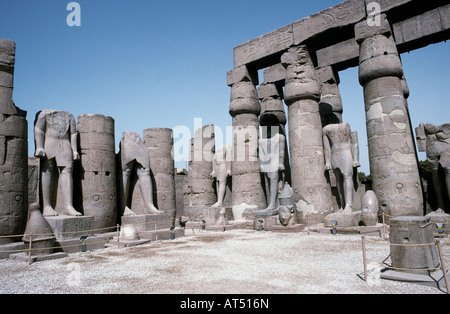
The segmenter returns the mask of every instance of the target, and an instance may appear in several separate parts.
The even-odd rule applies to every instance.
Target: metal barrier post
[[[439,255],[444,278],[445,284],[446,284],[447,294],[450,294],[450,289],[447,274],[446,266],[444,258],[442,253],[442,249],[441,244],[439,240],[436,240],[436,244],[438,251]]]
[[[29,238],[29,245],[28,260],[28,265],[31,265],[31,258],[32,242],[32,236],[30,233]]]
[[[366,240],[365,236],[362,236],[362,246],[363,256],[364,274],[364,279],[367,284],[367,269],[366,252]]]
[[[117,225],[117,244],[119,250],[120,248],[120,227],[118,223]]]

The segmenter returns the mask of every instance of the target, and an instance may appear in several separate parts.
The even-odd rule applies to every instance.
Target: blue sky
[[[34,154],[33,123],[35,114],[42,109],[55,109],[70,111],[76,117],[87,113],[108,115],[115,119],[117,143],[123,131],[132,131],[141,134],[145,128],[186,126],[193,131],[195,118],[201,118],[204,124],[214,124],[224,130],[232,123],[228,113],[230,89],[226,84],[226,73],[233,68],[233,48],[244,42],[339,3],[341,0],[225,0],[170,0],[164,1],[142,0],[78,0],[81,7],[81,27],[69,27],[66,23],[68,0],[0,0],[0,37],[14,40],[16,44],[16,60],[14,102],[22,109],[28,111],[29,135],[29,155]],[[409,104],[414,128],[421,122],[440,124],[450,122],[450,90],[448,82],[450,67],[448,57],[450,48],[448,43],[440,43],[401,56],[411,93]],[[363,88],[359,85],[357,67],[341,72],[341,91],[344,103],[344,120],[350,123],[353,130],[358,131],[361,148],[362,171],[369,173],[363,94]],[[176,167],[186,167],[186,161],[176,162]]]

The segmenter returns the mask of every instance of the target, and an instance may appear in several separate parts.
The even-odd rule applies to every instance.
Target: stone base
[[[151,240],[147,239],[133,240],[123,239],[119,239],[121,240],[117,241],[117,237],[110,241],[109,242],[109,246],[122,248],[127,247],[132,247],[141,245],[151,243]]]
[[[236,225],[227,224],[223,226],[221,225],[216,225],[208,226],[207,224],[206,229],[208,231],[228,231],[236,229],[238,229]]]
[[[262,229],[262,230],[267,231],[271,231],[273,227],[279,224],[279,220],[278,216],[268,216],[266,217],[256,217],[253,221],[253,229],[258,231]]]
[[[358,226],[361,224],[362,218],[362,212],[360,211],[358,212],[353,212],[350,214],[345,213],[341,212],[338,212],[327,215],[324,220],[324,226],[327,227],[332,227],[332,221],[337,221],[339,227],[351,227]]]
[[[144,215],[124,216],[121,217],[122,226],[129,225],[134,225],[139,232],[139,233],[147,231],[151,231],[163,229],[170,229],[172,226],[172,219],[167,214],[163,213],[163,214]]]
[[[70,253],[76,253],[82,251],[82,244],[83,246],[82,240],[81,242],[79,238],[75,239],[61,240],[56,242],[54,247],[62,247],[54,250],[59,252]],[[106,244],[108,241],[108,237],[103,235],[96,236],[90,236],[86,239],[85,246],[86,251],[104,249]]]
[[[54,217],[44,217],[50,225],[56,237],[57,241],[62,241],[72,239],[79,239],[81,236],[86,235],[93,236],[93,232],[94,222],[94,216],[83,216],[79,217],[71,216],[56,216]]]
[[[5,259],[9,258],[10,255],[16,253],[20,253],[20,251],[26,250],[24,242],[15,242],[17,243],[12,243],[8,244],[0,245],[0,259]]]
[[[381,237],[384,236],[384,229],[382,224],[378,224],[375,226],[368,226],[370,227],[364,226],[342,227],[338,226],[336,229],[338,234],[357,234],[369,236],[377,236]],[[317,232],[325,234],[332,234],[332,227],[326,227],[322,224],[319,225],[311,227],[311,232]],[[390,228],[386,227],[386,232],[387,234]]]
[[[306,227],[306,225],[302,224],[297,224],[295,225],[291,225],[287,226],[279,225],[273,226],[271,231],[273,232],[286,233],[298,233],[304,231]]]
[[[64,258],[68,257],[68,254],[63,252],[59,252],[50,254],[35,256],[31,256],[31,260],[29,257],[27,253],[23,252],[21,253],[12,254],[8,257],[12,260],[15,260],[23,262],[28,262],[30,259],[30,263],[52,260],[57,259]]]
[[[140,232],[140,237],[141,239],[145,239],[153,241],[170,240],[172,231],[168,229],[166,230],[158,230],[154,231]],[[185,232],[184,228],[176,228],[175,227],[174,232],[175,239],[181,237],[185,236]]]
[[[430,218],[430,221],[433,225],[434,231],[433,231],[436,235],[440,231],[438,227],[437,228],[436,223],[441,223],[444,225],[441,231],[444,234],[450,234],[450,215],[445,213],[441,210],[437,210],[439,211],[432,212],[426,215],[425,217]]]
[[[232,208],[230,207],[218,207],[214,208],[212,207],[208,207],[206,208],[205,208],[201,217],[201,219],[205,220],[207,225],[211,225],[220,224],[221,222],[221,212],[224,213],[226,221],[233,215],[232,212]]]
[[[189,220],[197,220],[202,219],[202,215],[204,214],[204,210],[207,208],[204,206],[185,206],[184,209],[185,215],[189,217]]]
[[[420,274],[416,274],[408,272],[403,272],[389,269],[389,270],[382,272],[380,277],[381,279],[397,281],[406,282],[428,286],[435,287],[439,289],[446,290],[445,282],[442,270],[437,270],[432,272],[428,275]],[[447,271],[447,279],[450,275],[450,271]]]

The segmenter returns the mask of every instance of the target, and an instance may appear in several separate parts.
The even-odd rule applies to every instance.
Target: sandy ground
[[[69,254],[68,258],[50,261],[38,262],[28,266],[26,262],[7,260],[0,260],[0,294],[30,293],[47,294],[70,294],[74,293],[97,294],[123,294],[127,293],[148,294],[444,294],[442,290],[415,284],[383,280],[379,278],[380,270],[379,263],[389,256],[389,246],[371,243],[367,243],[367,257],[369,261],[369,282],[362,281],[363,265],[361,242],[361,235],[329,235],[303,232],[294,234],[288,234],[247,230],[236,230],[223,232],[201,231],[196,230],[195,235],[187,228],[186,236],[170,241],[155,242],[137,247],[117,249],[113,247],[84,253]]]

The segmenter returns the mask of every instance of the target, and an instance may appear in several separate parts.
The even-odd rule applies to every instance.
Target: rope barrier
[[[440,261],[440,267],[432,268],[408,268],[394,267],[385,263],[389,256],[382,262],[377,264],[381,265],[385,265],[385,268],[402,271],[433,271],[442,270],[445,283],[447,291],[447,294],[450,294],[450,289],[448,280],[447,275],[447,268],[450,264],[445,261],[444,256],[450,256],[449,254],[445,254],[441,251],[443,246],[440,240],[436,240],[436,243],[414,244],[399,244],[393,243],[377,240],[369,240],[364,236],[362,236],[363,265],[364,267],[364,278],[365,282],[368,282],[367,258],[366,255],[366,243],[373,243],[392,246],[400,246],[409,247],[413,246],[418,247],[435,245],[436,246]],[[448,244],[450,236],[449,234],[444,246]]]

